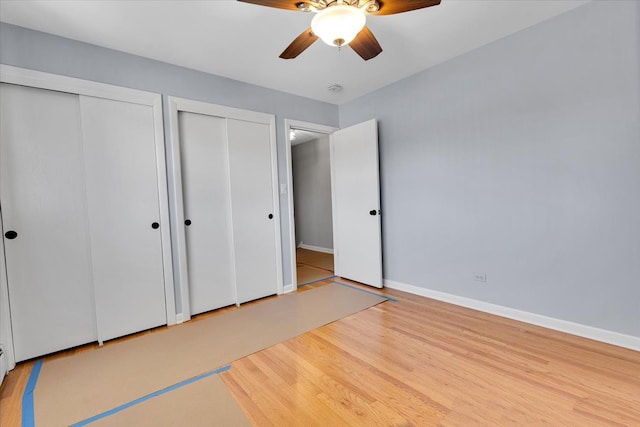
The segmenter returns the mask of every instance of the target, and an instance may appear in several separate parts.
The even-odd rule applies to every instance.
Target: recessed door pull
[[[374,216],[378,213],[377,212],[375,209],[370,211],[369,212],[370,215]]]
[[[184,220],[186,221],[184,222],[186,226],[190,226],[192,223],[193,222],[189,219],[186,219],[188,220]]]
[[[273,218],[273,214],[270,213],[268,216],[269,219],[272,219]]]
[[[17,236],[17,232],[10,230],[5,233],[5,237],[8,239],[15,239]]]
[[[160,225],[159,224],[158,222],[153,222],[151,226],[154,229],[158,229]]]

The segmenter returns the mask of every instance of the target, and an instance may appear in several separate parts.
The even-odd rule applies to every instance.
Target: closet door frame
[[[13,336],[11,324],[8,285],[6,271],[4,245],[4,239],[0,237],[0,340],[4,353],[1,357],[5,358],[6,367],[8,371],[12,370],[15,366],[15,361],[13,341]],[[0,233],[5,233],[0,214]],[[0,371],[0,376],[4,376],[5,372]],[[2,378],[0,378],[0,383],[2,383]]]
[[[184,212],[182,184],[180,143],[178,114],[182,112],[201,114],[228,119],[240,120],[268,125],[270,130],[270,142],[272,181],[272,192],[274,215],[277,288],[277,294],[283,294],[282,252],[281,245],[280,216],[278,185],[277,150],[276,142],[275,115],[175,97],[169,96],[168,101],[170,139],[169,150],[170,161],[169,165],[171,181],[171,192],[175,198],[172,203],[171,216],[172,234],[174,238],[174,268],[176,272],[177,289],[181,296],[181,312],[176,315],[178,323],[189,320],[191,315],[186,247],[186,236],[184,226]],[[235,278],[235,260],[232,250],[233,272]]]
[[[160,94],[48,73],[0,64],[0,82],[94,97],[133,103],[153,107],[154,133],[156,144],[156,153],[158,192],[158,196],[164,277],[164,286],[167,321],[167,325],[176,324],[176,315],[171,246],[169,227],[169,209],[162,109],[162,99]],[[2,327],[0,331],[0,340],[5,346],[4,350],[7,357],[9,369],[13,369],[15,364],[12,335],[6,332],[11,321],[8,309],[8,285],[6,271],[6,266],[3,261],[0,270],[0,297],[2,305],[0,309],[0,323]],[[0,256],[4,259],[4,245],[0,243]]]

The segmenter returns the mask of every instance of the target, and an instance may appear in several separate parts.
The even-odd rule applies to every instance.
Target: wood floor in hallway
[[[333,254],[301,248],[297,248],[296,253],[297,281],[298,286],[314,282],[318,280],[330,277],[334,275],[334,261]]]

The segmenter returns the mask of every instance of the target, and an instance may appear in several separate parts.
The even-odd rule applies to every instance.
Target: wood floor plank
[[[270,368],[274,375],[285,375],[279,370],[288,369],[287,376],[307,378],[322,387],[321,401],[342,402],[342,406],[357,407],[362,418],[351,418],[352,413],[341,413],[354,425],[608,425],[640,425],[640,377],[640,353],[443,303],[394,291],[384,291],[399,299],[399,303],[385,303],[313,331],[270,351],[269,360],[280,360]],[[320,400],[316,392],[309,392],[300,401],[312,408]],[[274,354],[290,352],[287,360],[300,360],[304,362],[286,363]],[[224,377],[231,379],[241,370],[233,368]],[[288,409],[292,416],[303,408]]]
[[[301,248],[296,248],[296,259],[297,263],[315,267],[333,272],[334,268],[334,259],[333,254],[320,252]]]

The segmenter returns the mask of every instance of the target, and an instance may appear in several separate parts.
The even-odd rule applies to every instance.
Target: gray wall
[[[279,181],[286,184],[284,119],[293,119],[331,126],[338,126],[338,106],[272,90],[124,53],[0,22],[0,63],[25,68],[148,91],[162,94],[165,107],[165,136],[168,140],[167,96],[175,96],[272,114],[276,115],[279,174]],[[284,284],[291,284],[290,269],[289,228],[287,212],[289,208],[287,197],[280,197]],[[176,294],[177,308],[181,313],[180,293]]]
[[[374,117],[379,119],[383,223],[384,275],[386,279],[640,337],[640,1],[604,1],[590,3],[377,91],[339,108],[341,128]],[[473,274],[487,273],[488,283],[473,282]]]
[[[333,238],[331,188],[329,137],[325,136],[318,139],[292,146],[293,189],[295,210],[296,244],[302,243],[328,249],[333,249]]]
[[[379,120],[385,278],[640,337],[640,70],[640,2],[601,1],[588,4],[363,97],[338,109],[342,127],[372,118]],[[337,126],[338,107],[6,24],[0,24],[0,63],[162,93],[177,96],[276,114],[280,181],[285,184],[283,118]],[[288,219],[283,215],[283,263],[288,266]],[[489,275],[486,285],[471,280],[477,272]],[[288,210],[286,197],[282,197],[281,212]],[[285,285],[292,281],[285,267]]]

